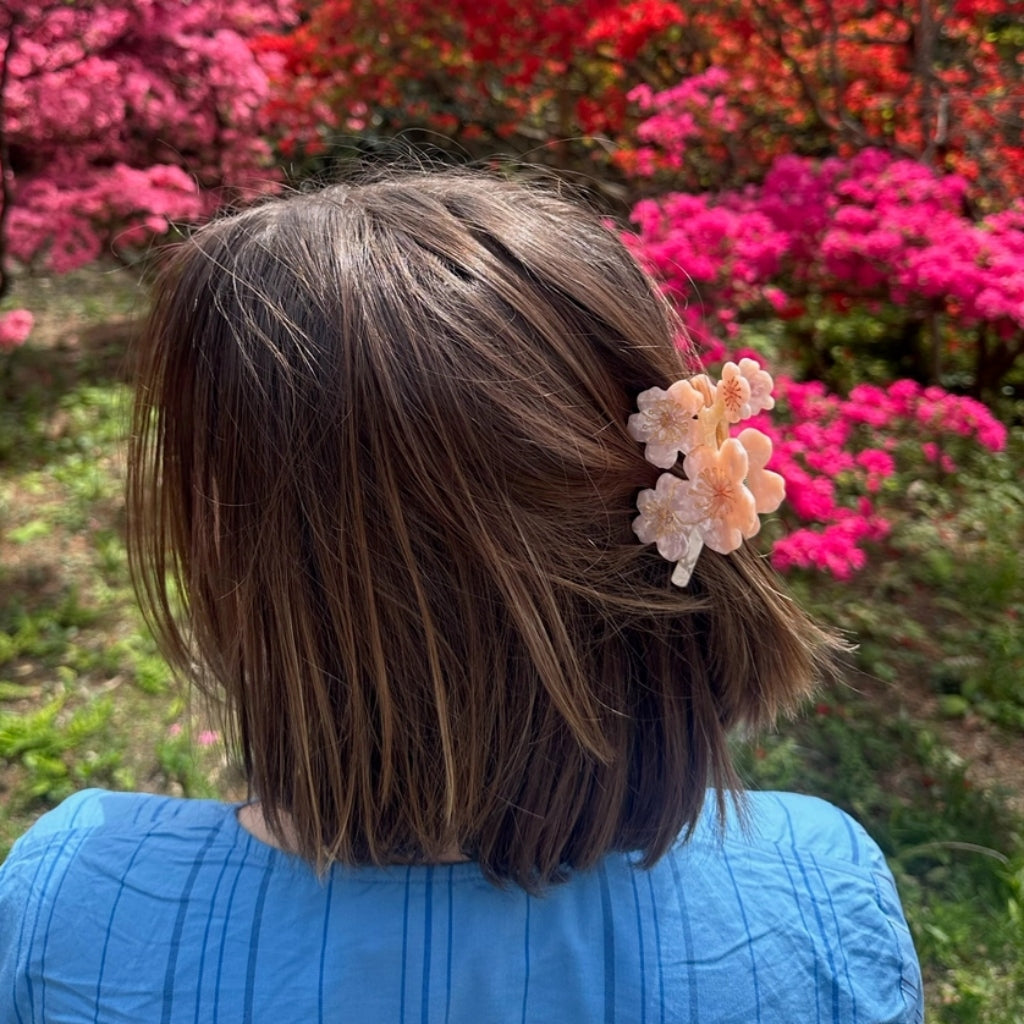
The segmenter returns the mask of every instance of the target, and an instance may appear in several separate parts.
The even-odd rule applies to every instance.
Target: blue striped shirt
[[[731,1022],[735,1024],[873,1024],[923,1021],[920,972],[891,875],[875,843],[845,814],[818,799],[786,794],[750,794],[750,825],[744,832],[733,821],[720,837],[708,812],[693,837],[646,872],[628,855],[615,855],[539,897],[487,884],[474,864],[353,869],[337,866],[319,880],[304,862],[258,841],[238,825],[235,805],[92,790],[78,794],[44,817],[17,843],[0,871],[0,1023],[61,1022],[68,1024],[209,1024],[245,1022],[398,1022],[408,1024]]]

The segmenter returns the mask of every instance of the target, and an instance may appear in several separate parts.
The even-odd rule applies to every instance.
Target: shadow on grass
[[[5,403],[23,404],[27,399],[49,395],[57,396],[81,384],[99,385],[114,382],[127,382],[130,376],[131,347],[139,328],[138,322],[119,319],[106,323],[99,323],[75,330],[52,345],[35,345],[31,338],[22,346],[8,353],[3,359],[2,384]]]
[[[62,448],[62,441],[68,433],[67,422],[78,404],[74,397],[87,389],[107,390],[130,381],[132,371],[131,348],[138,328],[136,323],[113,322],[86,327],[51,346],[35,346],[31,341],[0,359],[0,466],[11,473],[44,468]]]

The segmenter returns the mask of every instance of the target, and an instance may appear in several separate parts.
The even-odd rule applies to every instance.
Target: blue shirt
[[[851,818],[821,800],[789,794],[751,793],[749,829],[731,823],[720,837],[708,811],[693,837],[645,872],[630,855],[616,854],[538,897],[488,884],[474,864],[333,869],[321,881],[303,861],[259,842],[239,826],[233,804],[91,790],[78,794],[44,817],[16,843],[0,873],[0,1023],[129,1024],[209,1024],[317,1022],[452,1024],[547,1022],[781,1024],[922,1022],[923,1016],[919,967],[890,873],[877,846]]]

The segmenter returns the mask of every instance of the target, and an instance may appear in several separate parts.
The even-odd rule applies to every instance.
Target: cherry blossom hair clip
[[[703,546],[727,555],[760,530],[759,513],[775,512],[784,498],[783,477],[765,468],[772,453],[771,440],[759,430],[748,427],[732,438],[729,426],[774,407],[772,377],[752,359],[744,358],[739,363],[727,362],[717,385],[704,373],[674,383],[666,390],[655,387],[641,393],[637,400],[638,412],[629,417],[627,429],[632,438],[645,444],[645,460],[662,469],[671,469],[682,454],[685,480],[669,472],[660,475],[654,488],[641,491],[637,499],[639,515],[631,525],[642,544],[654,543],[662,557],[676,564],[670,581],[679,587],[687,586]]]

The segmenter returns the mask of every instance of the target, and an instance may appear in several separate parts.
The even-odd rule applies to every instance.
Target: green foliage
[[[893,530],[859,577],[842,583],[811,573],[790,580],[800,600],[857,642],[850,687],[823,694],[796,725],[739,751],[743,772],[757,786],[795,789],[827,796],[859,818],[883,847],[893,867],[926,974],[930,1021],[1001,1024],[1024,1015],[1024,976],[1021,887],[1024,864],[1024,821],[1003,802],[1017,790],[1024,730],[1024,569],[1020,542],[1024,534],[1024,486],[1018,470],[1024,456],[1024,430],[1014,428],[1004,454],[979,453],[966,445],[949,451],[957,470],[943,474],[910,447],[899,462],[908,468],[890,482],[886,508]],[[983,790],[973,778],[970,764],[950,746],[950,740],[974,734],[985,729],[996,745],[1010,751],[1015,772],[998,772]]]
[[[16,544],[24,544],[48,535],[52,532],[53,524],[47,519],[32,519],[18,527],[11,529],[7,535],[9,541]]]
[[[1013,784],[1012,771],[980,784],[960,749],[969,728],[1016,753],[1011,762],[1020,773],[1024,702],[1021,539],[1024,535],[1024,431],[1017,428],[1003,456],[949,449],[958,469],[942,474],[908,440],[899,477],[886,483],[886,507],[894,528],[862,574],[843,584],[811,572],[790,578],[796,598],[858,643],[847,685],[819,694],[798,720],[755,742],[736,745],[743,776],[757,786],[810,792],[832,800],[856,815],[879,841],[893,866],[926,974],[930,1021],[936,1024],[1001,1024],[1024,1019],[1024,821],[1008,807],[998,783]],[[0,823],[0,855],[42,810],[84,785],[137,788],[190,796],[231,796],[222,745],[198,743],[203,724],[190,717],[135,609],[126,568],[121,500],[125,388],[108,369],[120,361],[75,354],[77,362],[55,369],[55,355],[26,348],[11,354],[0,412]],[[788,341],[784,325],[765,324],[755,342],[777,360]],[[861,376],[865,352],[851,349]]]
[[[899,689],[864,679],[864,687],[831,692],[783,734],[739,747],[738,760],[745,779],[758,788],[782,788],[827,796],[863,822],[885,851],[893,868],[924,970],[933,1022],[1003,1024],[1024,1006],[1024,964],[1018,954],[1024,943],[1021,909],[1024,874],[1024,823],[1008,816],[998,796],[980,791],[968,780],[965,763],[932,731],[899,707]]]
[[[1024,730],[1024,571],[1024,557],[1020,542],[1024,534],[1024,484],[1018,471],[1024,456],[1024,430],[1016,428],[1010,432],[1007,450],[997,455],[957,456],[958,470],[943,481],[916,481],[907,488],[908,521],[893,533],[892,544],[905,580],[916,590],[919,605],[927,595],[931,632],[917,644],[928,656],[925,670],[932,687],[940,694],[959,697],[962,702],[945,701],[948,714],[960,706],[1010,728]]]
[[[158,742],[156,749],[157,759],[167,785],[178,787],[182,795],[189,797],[213,798],[219,795],[189,735],[184,732],[175,736],[170,735]]]
[[[812,293],[805,297],[805,307],[799,315],[785,321],[752,319],[739,325],[738,347],[749,347],[766,356],[771,366],[787,365],[799,380],[819,380],[838,393],[846,393],[859,382],[882,386],[900,377],[936,384],[954,393],[995,395],[990,382],[979,380],[978,341],[973,328],[964,328],[943,315],[935,321],[936,336],[929,335],[929,326],[918,311],[880,301],[864,302],[844,296],[842,309],[832,296]],[[1024,365],[1018,359],[998,375],[1003,395],[1024,394]]]
[[[0,762],[21,765],[28,777],[19,790],[19,797],[57,802],[84,785],[115,782],[116,770],[121,767],[121,755],[110,727],[113,710],[111,700],[94,698],[66,716],[62,715],[68,701],[65,694],[50,701],[41,708],[28,714],[0,713]]]
[[[60,340],[54,347],[35,347],[35,340],[5,356],[0,384],[0,793],[0,856],[39,813],[79,788],[92,785],[205,793],[220,770],[221,755],[203,757],[190,771],[168,773],[163,745],[169,715],[181,715],[170,686],[170,672],[138,618],[128,577],[123,535],[123,444],[127,390],[119,379],[124,357],[124,331],[91,334],[89,322],[130,306],[123,274],[66,278],[63,295],[46,294],[47,307],[36,317],[45,336],[47,316],[52,310]],[[88,300],[75,303],[72,290],[80,282]]]

